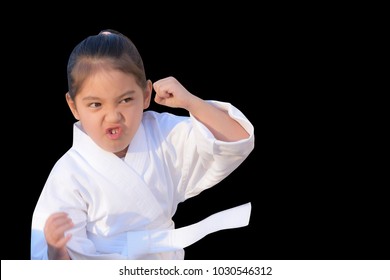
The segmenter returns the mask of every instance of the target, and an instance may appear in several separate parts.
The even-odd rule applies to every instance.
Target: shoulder
[[[79,158],[79,157],[77,152],[72,148],[69,149],[69,150],[60,157],[54,165],[51,171],[52,175],[57,173],[62,174],[73,170],[78,168],[78,167],[82,161],[77,159]]]
[[[143,123],[146,127],[153,126],[172,128],[173,127],[180,123],[184,123],[189,121],[191,117],[187,116],[183,116],[177,115],[167,112],[145,111],[143,117]]]
[[[153,111],[146,111],[144,114],[143,121],[142,121],[145,133],[150,138],[159,139],[165,142],[173,142],[177,144],[178,139],[182,140],[187,138],[193,128],[193,123],[190,116],[183,116],[177,115],[167,112],[163,112],[161,113]]]

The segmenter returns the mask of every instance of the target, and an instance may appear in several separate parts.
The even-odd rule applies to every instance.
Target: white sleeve
[[[189,147],[195,147],[192,152],[195,153],[193,157],[185,157],[183,164],[183,169],[187,171],[187,179],[183,180],[185,192],[184,199],[187,199],[198,194],[202,191],[215,185],[224,179],[240,165],[248,156],[254,148],[254,128],[252,124],[242,112],[231,104],[217,101],[208,101],[215,106],[227,111],[229,115],[239,123],[249,134],[248,138],[233,142],[226,142],[217,140],[209,130],[200,122],[191,116],[193,127],[193,137],[189,137],[188,143],[185,144]]]
[[[106,254],[102,254],[97,251],[93,242],[88,239],[86,231],[87,217],[87,207],[85,202],[78,194],[76,189],[70,187],[73,182],[62,176],[50,174],[37,203],[33,216],[32,222],[31,245],[31,259],[36,260],[41,260],[48,259],[47,252],[48,246],[44,234],[44,228],[46,221],[50,214],[61,211],[68,213],[75,225],[69,232],[73,235],[67,245],[68,251],[71,259],[127,259],[127,257],[118,253]],[[123,247],[127,246],[123,243]]]

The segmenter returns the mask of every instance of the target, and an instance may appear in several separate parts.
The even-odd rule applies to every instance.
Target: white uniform
[[[235,107],[229,103],[210,101],[215,105],[228,111],[231,117],[238,121],[250,135],[248,139],[232,142],[225,142],[217,140],[206,127],[192,116],[177,116],[167,113],[159,113],[151,111],[144,112],[143,120],[129,148],[125,158],[121,159],[112,153],[101,150],[83,130],[77,121],[74,126],[73,146],[57,162],[49,175],[35,208],[32,221],[31,252],[31,259],[47,259],[47,246],[43,231],[46,220],[50,214],[60,211],[67,212],[75,225],[69,232],[73,235],[67,246],[72,259],[184,259],[184,252],[182,248],[158,251],[145,249],[140,253],[135,254],[131,252],[132,237],[128,233],[174,229],[173,217],[179,203],[217,184],[241,164],[254,148],[254,128],[247,118]]]

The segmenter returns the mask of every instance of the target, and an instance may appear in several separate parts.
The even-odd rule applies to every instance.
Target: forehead
[[[99,82],[104,82],[112,80],[113,81],[121,81],[123,80],[127,82],[136,83],[136,78],[134,74],[125,72],[117,69],[104,67],[105,68],[97,68],[93,71],[88,74],[90,75],[86,75],[84,81],[87,82],[92,82],[90,81]],[[115,86],[115,83],[111,85]]]
[[[78,92],[77,96],[94,96],[102,98],[105,97],[114,97],[128,93],[142,93],[143,92],[141,88],[137,83],[134,75],[117,70],[109,70],[103,69],[95,72],[87,77],[82,84]]]

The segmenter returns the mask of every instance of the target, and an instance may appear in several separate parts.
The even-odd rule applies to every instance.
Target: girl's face
[[[93,141],[103,149],[107,151],[112,152],[121,157],[125,155],[128,147],[134,136],[141,122],[144,109],[148,108],[150,103],[152,88],[152,84],[150,80],[145,91],[137,84],[133,75],[124,73],[117,70],[109,70],[105,69],[99,71],[87,79],[73,101],[67,93],[66,97],[68,104],[75,118],[79,120],[85,132],[91,137]]]

